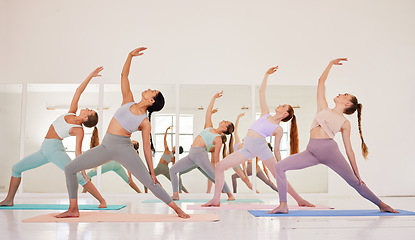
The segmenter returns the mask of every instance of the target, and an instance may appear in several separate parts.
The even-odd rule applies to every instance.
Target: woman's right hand
[[[244,117],[244,113],[242,113],[238,115],[238,118],[242,117],[243,115]]]
[[[336,58],[338,59],[331,60],[330,63],[334,65],[342,65],[344,64],[340,61],[348,61],[347,58]]]
[[[138,48],[137,48],[130,52],[131,55],[134,56],[138,56],[143,55],[143,52],[141,52],[147,49],[146,47],[140,47]]]
[[[274,67],[270,67],[272,68],[268,69],[266,73],[268,74],[272,74],[276,72],[278,70],[278,66]]]

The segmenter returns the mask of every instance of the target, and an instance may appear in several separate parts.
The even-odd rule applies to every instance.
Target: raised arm
[[[207,109],[205,119],[205,128],[211,127],[213,126],[212,121],[213,107],[216,99],[220,97],[222,97],[223,91],[220,92],[215,94],[212,99]]]
[[[348,158],[353,171],[355,175],[358,179],[360,183],[360,184],[364,184],[360,176],[356,162],[355,155],[351,145],[350,134],[351,130],[351,126],[349,121],[346,121],[343,125],[341,129],[342,137],[346,152],[346,154]]]
[[[121,88],[123,100],[122,105],[126,103],[134,101],[133,95],[131,91],[130,86],[129,78],[128,78],[130,70],[131,62],[133,57],[143,55],[142,51],[146,50],[148,48],[142,47],[135,49],[129,53],[125,63],[122,70],[121,77]]]
[[[278,70],[278,66],[268,69],[267,72],[265,74],[264,78],[260,87],[259,92],[260,101],[261,115],[262,116],[269,113],[269,109],[267,104],[266,102],[266,98],[265,94],[267,85],[267,82],[269,75],[274,73]]]
[[[100,77],[99,73],[103,70],[103,67],[102,66],[97,68],[87,76],[87,78],[80,84],[76,90],[71,102],[71,104],[68,113],[76,113],[76,112],[78,109],[78,103],[81,95],[84,91],[87,86],[93,77]]]
[[[235,142],[234,142],[235,144],[241,142],[240,137],[239,139],[238,131],[237,131],[239,123],[239,119],[243,116],[244,116],[244,113],[240,113],[242,114],[239,114],[237,118],[235,123],[234,134],[235,138]],[[233,150],[235,151],[238,149],[234,150],[236,149]]]
[[[167,141],[167,136],[168,130],[173,126],[169,126],[166,130],[165,132],[164,139],[164,154],[169,154],[170,152]]]
[[[330,71],[332,66],[335,65],[341,65],[343,64],[339,61],[347,61],[347,58],[338,58],[329,62],[328,66],[326,68],[320,77],[318,82],[317,93],[317,112],[319,112],[322,110],[326,109],[328,106],[325,96],[325,83]]]

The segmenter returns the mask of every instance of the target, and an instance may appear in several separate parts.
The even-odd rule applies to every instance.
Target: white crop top
[[[330,138],[334,138],[335,134],[340,131],[340,130],[342,126],[347,120],[343,115],[340,115],[335,113],[330,109],[326,109],[321,111],[315,116],[311,126],[311,130],[319,126],[325,131]]]
[[[81,125],[71,124],[67,123],[65,120],[65,116],[70,115],[77,115],[73,113],[68,113],[60,116],[52,123],[53,128],[54,126],[55,131],[60,138],[63,139],[70,136],[69,132],[72,127],[82,127]]]

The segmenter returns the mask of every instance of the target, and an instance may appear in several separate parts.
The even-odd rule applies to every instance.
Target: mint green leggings
[[[62,140],[58,139],[44,139],[40,150],[24,158],[15,164],[12,169],[12,177],[21,177],[22,172],[39,167],[45,164],[49,163],[53,163],[58,167],[63,170],[67,164],[71,162],[71,159],[66,152]],[[82,186],[86,184],[86,180],[79,171],[77,177],[78,181]]]
[[[115,161],[111,161],[102,165],[101,172],[103,174],[110,171],[113,171],[118,175],[128,184],[129,184],[129,179],[128,175],[125,170],[121,165],[121,164]],[[97,170],[94,169],[94,170],[89,171],[87,174],[89,178],[91,178],[97,175]]]

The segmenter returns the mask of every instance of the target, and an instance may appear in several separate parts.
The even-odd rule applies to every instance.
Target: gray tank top
[[[130,110],[130,107],[136,103],[134,102],[130,102],[121,106],[116,112],[113,117],[119,122],[124,129],[130,133],[132,133],[138,130],[138,128],[142,122],[143,120],[147,118],[147,114],[137,115],[133,114]]]
[[[168,163],[170,163],[173,156],[173,154],[171,151],[170,154],[163,154],[161,158],[163,159]]]

